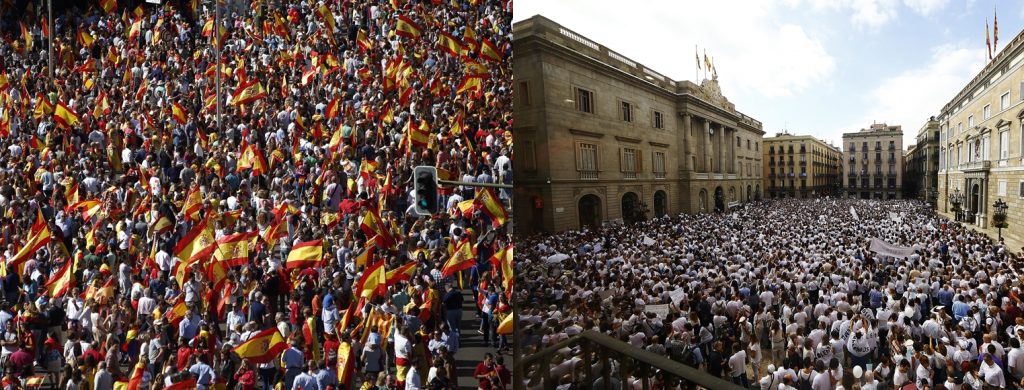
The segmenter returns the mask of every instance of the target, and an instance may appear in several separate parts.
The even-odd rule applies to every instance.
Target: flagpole
[[[696,62],[695,75],[695,82],[699,81],[699,76],[700,66],[699,61],[700,61],[698,53],[698,48],[696,44],[695,45],[695,58]]]
[[[220,29],[220,13],[218,0],[214,0],[215,16],[215,24],[213,34],[215,41],[215,64],[216,68],[215,72],[216,82],[216,117],[217,129],[218,135],[221,130],[222,116],[222,105],[221,101],[222,93],[221,58],[220,45],[221,45],[219,33]]]
[[[48,44],[48,71],[49,77],[52,81],[54,77],[53,56],[53,36],[52,32],[47,34]],[[47,0],[47,32],[51,32],[53,31],[52,20],[52,0]]]

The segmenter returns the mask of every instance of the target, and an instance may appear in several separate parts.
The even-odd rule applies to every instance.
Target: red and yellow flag
[[[254,79],[239,86],[233,93],[229,103],[231,105],[242,105],[251,103],[266,97],[267,93],[259,81]]]
[[[386,287],[386,273],[384,267],[384,259],[383,259],[366,268],[358,282],[356,291],[360,291],[360,297],[365,298],[368,302],[376,293],[383,293]]]
[[[386,273],[386,286],[390,286],[402,281],[411,279],[416,270],[417,263],[416,261],[412,261]]]
[[[18,274],[22,275],[24,263],[33,255],[51,241],[51,233],[48,227],[44,226],[38,233],[32,235],[15,255],[11,258],[7,260],[8,269],[13,269],[17,270]]]
[[[111,13],[113,11],[117,8],[117,0],[99,0],[101,8],[107,13]]]
[[[347,389],[352,388],[355,368],[355,357],[351,346],[348,342],[342,341],[339,345],[337,355],[337,374],[338,382],[343,388]],[[352,309],[347,310],[352,312]]]
[[[503,55],[499,49],[490,41],[485,38],[481,42],[480,53],[480,57],[488,60],[494,62],[501,62],[503,58]]]
[[[422,35],[422,29],[408,17],[400,14],[397,21],[395,34],[406,38],[417,39]]]
[[[443,50],[457,57],[461,56],[465,48],[461,41],[457,38],[446,32],[442,31],[439,34],[439,39],[438,46]]]
[[[507,292],[511,290],[514,278],[513,261],[513,246],[511,244],[500,249],[490,258],[493,268],[501,271],[503,289]]]
[[[185,216],[189,219],[197,222],[200,218],[200,212],[202,209],[202,200],[198,185],[194,185],[188,194],[182,208]]]
[[[243,359],[247,359],[256,364],[262,364],[269,363],[281,353],[286,350],[288,346],[284,338],[275,326],[254,335],[244,342],[231,350]]]
[[[182,260],[185,264],[189,264],[211,254],[216,248],[216,241],[214,231],[208,224],[208,219],[204,218],[191,229],[178,243],[174,250],[175,256]]]
[[[464,240],[459,245],[455,252],[442,267],[442,275],[446,277],[450,276],[460,271],[471,268],[476,265],[475,257],[472,250],[472,246],[468,240]]]
[[[479,208],[492,219],[492,225],[496,228],[506,223],[509,217],[508,213],[500,199],[498,198],[490,188],[481,188],[478,192],[474,202],[481,207]]]
[[[373,42],[369,39],[367,34],[364,29],[360,29],[357,33],[356,41],[359,48],[364,52],[370,50],[373,46]]]
[[[214,253],[214,259],[230,267],[243,265],[248,263],[249,251],[249,244],[253,237],[257,236],[257,232],[242,232],[224,236],[217,240],[217,248]]]
[[[45,285],[47,291],[47,295],[51,298],[55,298],[61,296],[72,287],[73,281],[74,273],[69,271],[70,268],[73,262],[68,260],[56,273],[52,275]]]
[[[323,256],[323,245],[322,240],[315,240],[313,241],[301,242],[294,245],[288,255],[285,264],[285,269],[304,268],[317,265],[321,260]]]
[[[187,119],[186,113],[183,107],[179,103],[175,102],[171,106],[172,112],[172,116],[175,121],[182,125],[186,123]]]

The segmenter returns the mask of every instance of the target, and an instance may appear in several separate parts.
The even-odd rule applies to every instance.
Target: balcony
[[[991,167],[991,160],[984,160],[982,161],[975,161],[966,163],[962,165],[962,171],[967,172],[987,172]]]
[[[655,179],[665,179],[666,175],[666,173],[664,172],[654,172],[653,174]]]
[[[807,173],[806,172],[802,172],[800,175],[801,178],[805,178],[807,177]]]
[[[794,166],[794,161],[790,160],[789,162],[788,160],[788,165],[790,166]]]
[[[579,178],[582,180],[594,180],[598,179],[599,175],[599,171],[579,171]]]
[[[622,172],[623,174],[623,178],[626,179],[637,179],[637,172],[633,171],[634,172],[625,171],[627,172]]]

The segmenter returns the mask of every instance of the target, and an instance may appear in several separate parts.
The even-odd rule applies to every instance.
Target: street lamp
[[[995,209],[993,217],[994,225],[998,230],[998,237],[1000,241],[1002,241],[1001,234],[1001,229],[1008,227],[1008,224],[1006,220],[1006,211],[1008,207],[1007,203],[1005,203],[1000,197],[993,205],[994,209]]]
[[[963,195],[959,189],[955,189],[951,195],[949,195],[949,201],[953,204],[952,210],[955,215],[955,221],[960,221],[960,214],[961,210],[960,205],[963,200]]]

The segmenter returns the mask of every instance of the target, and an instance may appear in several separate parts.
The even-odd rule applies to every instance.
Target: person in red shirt
[[[184,337],[179,337],[178,343],[179,347],[177,355],[176,366],[178,372],[183,372],[188,366],[189,360],[194,351],[189,347],[188,342]]]
[[[492,381],[496,379],[495,367],[492,354],[486,353],[483,361],[478,364],[474,372],[474,376],[478,381],[478,389],[483,390],[493,390],[494,388]]]
[[[234,375],[234,379],[238,381],[239,387],[243,390],[251,390],[255,389],[256,379],[256,372],[252,367],[252,362],[248,359],[244,359],[239,368]]]
[[[512,387],[512,374],[504,364],[503,356],[498,356],[495,360],[495,364],[494,368],[495,374],[495,380],[492,384],[494,389],[507,389]]]

